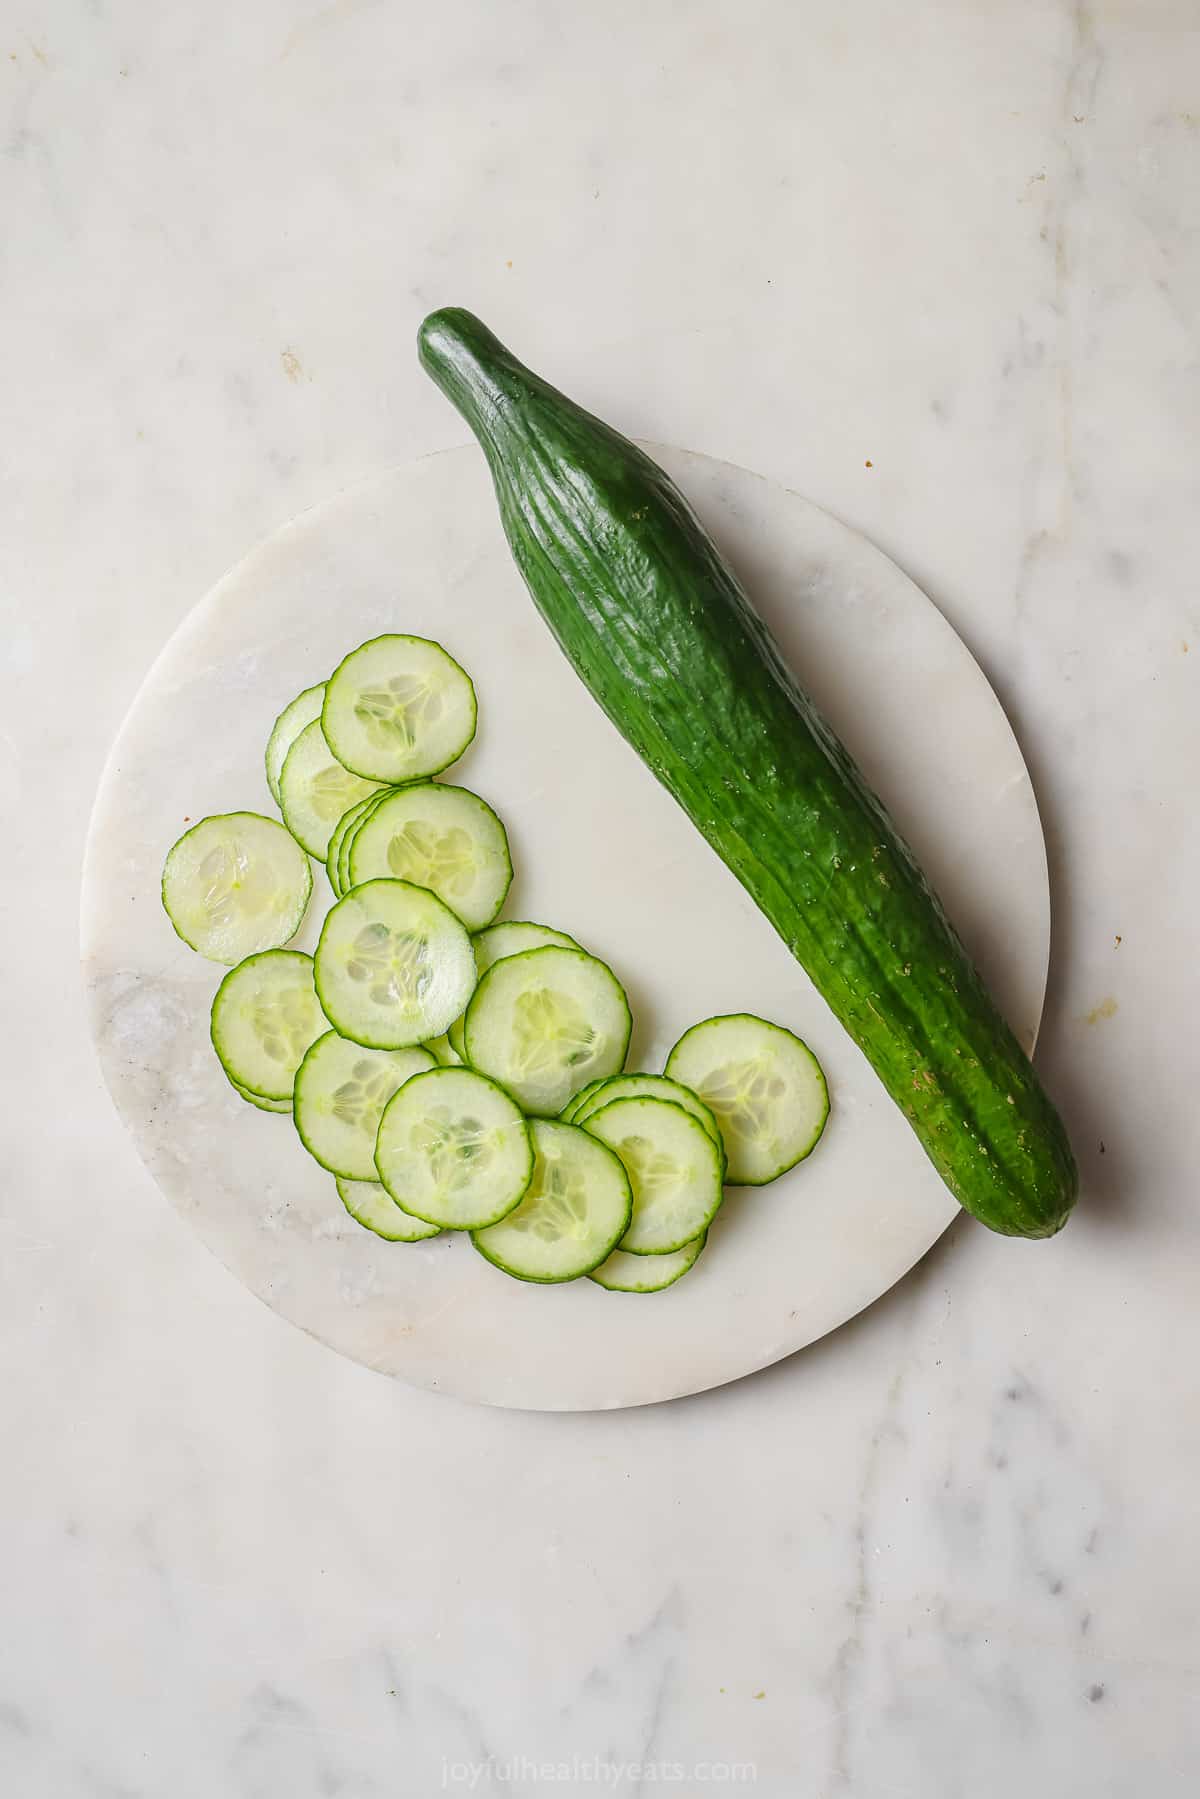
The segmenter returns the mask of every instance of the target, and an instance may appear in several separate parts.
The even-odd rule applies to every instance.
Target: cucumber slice
[[[504,826],[486,803],[463,788],[423,781],[391,792],[370,814],[355,833],[348,853],[350,887],[377,878],[397,878],[431,890],[450,907],[472,931],[488,924],[499,911],[512,880],[512,866]]]
[[[504,1090],[467,1068],[437,1068],[412,1079],[388,1102],[380,1122],[375,1160],[379,1179],[400,1208],[425,1222],[449,1229],[474,1229],[493,1225],[517,1206],[530,1183],[535,1157],[528,1127],[518,1107]]]
[[[220,1062],[231,1081],[248,1095],[270,1100],[291,1100],[295,1074],[311,1043],[327,1029],[314,989],[313,958],[301,952],[277,949],[248,957],[224,977],[214,997],[211,1016],[211,1038]]]
[[[628,1047],[632,1023],[626,995],[608,966],[583,951],[551,946],[501,958],[483,975],[467,1010],[464,1031],[466,1061],[504,1086],[529,1114],[555,1116],[574,1092],[592,1079],[620,1072]]]
[[[342,897],[350,887],[349,864],[350,850],[358,830],[371,814],[377,805],[394,790],[388,785],[369,795],[356,809],[347,830],[343,835],[337,854],[338,898]]]
[[[208,816],[185,833],[167,853],[162,880],[162,903],[177,934],[190,947],[211,960],[233,966],[250,955],[281,946],[294,936],[304,917],[312,887],[312,869],[302,849],[279,823],[254,812]]]
[[[377,1181],[351,1181],[338,1177],[335,1182],[339,1196],[348,1213],[362,1226],[387,1241],[412,1242],[423,1240],[440,1234],[439,1228],[412,1217],[400,1209]]]
[[[674,1284],[693,1266],[705,1245],[708,1236],[704,1233],[675,1252],[657,1255],[638,1255],[618,1249],[597,1269],[588,1277],[609,1291],[640,1294],[660,1291]]]
[[[255,1094],[231,1080],[230,1084],[241,1098],[258,1109],[273,1113],[290,1113],[292,1109],[291,1101],[284,1099],[268,1099]]]
[[[766,1185],[810,1154],[822,1134],[829,1112],[829,1095],[821,1066],[807,1045],[787,1029],[747,1013],[710,1018],[688,1029],[668,1055],[666,1073],[693,1089],[709,1107],[720,1125],[727,1158],[726,1180],[734,1186]]]
[[[320,721],[314,720],[301,731],[288,750],[280,776],[280,806],[287,829],[310,854],[324,862],[336,824],[357,801],[376,790],[379,786],[347,771],[332,754],[322,732]]]
[[[522,1202],[499,1223],[471,1234],[474,1244],[491,1263],[517,1278],[540,1283],[564,1282],[589,1273],[607,1259],[628,1228],[632,1212],[632,1194],[628,1177],[618,1158],[599,1141],[560,1121],[533,1119],[529,1125],[535,1156],[533,1175]]]
[[[350,890],[327,914],[315,954],[315,986],[328,1020],[340,1035],[369,1048],[407,1048],[442,1034],[467,1003],[476,982],[474,959],[467,930],[449,908],[427,890],[399,880],[374,880]]]
[[[529,921],[505,921],[482,930],[473,939],[477,970],[480,978],[493,963],[510,955],[537,948],[554,946],[579,949],[578,943],[567,934]],[[460,1060],[465,1058],[464,1019],[460,1018],[451,1025],[447,1034],[450,1045]]]
[[[619,1099],[641,1097],[662,1099],[677,1105],[697,1119],[725,1157],[719,1125],[709,1107],[689,1088],[668,1076],[634,1073],[614,1076],[589,1088],[573,1102],[569,1121],[582,1126],[595,1111]]]
[[[266,780],[273,798],[278,805],[280,797],[280,776],[287,753],[301,730],[321,716],[326,684],[322,682],[305,690],[286,706],[276,720],[267,743],[265,757]]]
[[[562,1122],[571,1123],[575,1121],[580,1110],[589,1098],[601,1088],[606,1085],[608,1080],[621,1077],[600,1077],[592,1080],[569,1100],[559,1115]]]
[[[327,683],[322,718],[327,740],[344,767],[366,778],[393,783],[429,776],[442,770],[459,757],[474,737],[477,719],[476,697],[471,681],[459,664],[438,644],[420,637],[390,634],[366,642],[343,659]]]
[[[380,794],[370,794],[353,804],[339,820],[332,833],[326,855],[326,870],[330,885],[336,898],[341,898],[343,890],[338,880],[338,859],[342,843],[347,833],[361,818],[365,808],[378,798]]]
[[[633,1097],[613,1101],[593,1112],[583,1128],[611,1148],[628,1172],[634,1198],[631,1227],[619,1246],[628,1253],[653,1256],[677,1251],[706,1230],[722,1201],[723,1155],[703,1124],[679,1105],[661,1098]]]
[[[310,1155],[331,1173],[348,1179],[370,1181],[375,1179],[375,1142],[383,1109],[396,1091],[412,1076],[436,1066],[434,1059],[424,1048],[393,1050],[366,1049],[329,1031],[311,1045],[297,1071],[294,1085],[293,1108],[297,1132]]]
[[[448,1032],[426,1042],[423,1046],[433,1057],[437,1063],[443,1066],[455,1067],[461,1065],[462,1059],[454,1049]]]

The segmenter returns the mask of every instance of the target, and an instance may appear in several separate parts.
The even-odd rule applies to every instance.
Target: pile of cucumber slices
[[[526,921],[496,921],[513,878],[506,829],[478,795],[436,778],[464,752],[476,732],[476,693],[464,669],[436,642],[392,633],[363,644],[280,713],[266,745],[266,776],[284,823],[247,811],[203,818],[170,849],[163,872],[163,904],[177,933],[196,952],[230,967],[212,1001],[211,1040],[230,1083],[243,1100],[265,1111],[290,1113],[303,1146],[330,1175],[349,1215],[382,1239],[405,1243],[463,1230],[492,1265],[522,1280],[556,1284],[586,1275],[609,1290],[644,1294],[669,1287],[697,1261],[726,1186],[765,1185],[811,1153],[830,1110],[825,1079],[813,1052],[788,1030],[746,1013],[707,1019],[685,1032],[659,1075],[623,1072],[632,1029],[628,998],[612,970],[565,932]],[[287,948],[310,907],[313,857],[324,862],[333,897],[313,956]]]

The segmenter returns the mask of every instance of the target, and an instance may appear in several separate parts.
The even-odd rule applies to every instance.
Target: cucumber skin
[[[504,530],[532,598],[573,666],[599,704],[749,892],[873,1066],[957,1201],[993,1230],[1014,1236],[1049,1237],[1063,1226],[1077,1195],[1078,1173],[1062,1121],[988,992],[909,849],[840,741],[792,679],[772,638],[677,487],[642,451],[525,369],[471,313],[447,308],[425,319],[417,339],[421,362],[479,439],[491,469]]]

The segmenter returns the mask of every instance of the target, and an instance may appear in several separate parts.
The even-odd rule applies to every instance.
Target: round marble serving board
[[[936,1240],[958,1211],[875,1076],[748,896],[591,700],[552,641],[508,556],[482,454],[468,446],[397,468],[301,516],[249,554],[187,618],[150,671],[113,748],[94,808],[84,876],[81,936],[92,1019],[105,1078],[143,1159],[170,1200],[223,1262],[270,1306],[337,1350],[379,1371],[460,1397],[511,1407],[582,1410],[643,1404],[702,1390],[770,1364],[828,1332],[888,1290]],[[561,926],[611,964],[627,987],[636,1023],[629,1067],[656,1069],[684,1027],[710,1014],[745,1009],[785,1023],[812,1045],[828,1073],[833,1115],[812,1159],[764,1190],[730,1191],[699,1263],[676,1287],[654,1297],[610,1294],[586,1280],[546,1289],[505,1278],[456,1235],[408,1246],[381,1242],[346,1217],[330,1179],[307,1155],[287,1118],[251,1109],[228,1086],[208,1043],[209,1002],[223,971],[184,948],[159,905],[162,857],[190,820],[241,807],[273,813],[261,756],[275,714],[363,639],[393,629],[438,638],[472,673],[479,695],[479,737],[447,777],[480,791],[506,820],[517,874],[504,914]],[[1048,963],[1049,907],[1044,845],[1032,786],[1010,726],[979,667],[937,609],[884,554],[806,500],[747,471],[679,450],[648,446],[687,494],[746,584],[792,665],[893,810],[1023,1043],[1034,1046]],[[296,946],[311,948],[331,894],[318,866],[312,907]]]

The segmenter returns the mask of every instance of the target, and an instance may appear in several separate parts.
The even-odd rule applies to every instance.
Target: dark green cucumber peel
[[[420,360],[478,437],[490,464],[506,536],[533,599],[573,666],[604,710],[750,893],[874,1067],[956,1199],[986,1225],[1005,1234],[1041,1238],[1061,1229],[1076,1198],[1078,1175],[1062,1122],[1021,1047],[1001,1016],[906,844],[836,736],[796,685],[770,635],[681,493],[643,452],[527,370],[471,313],[449,308],[427,317],[419,333]]]

